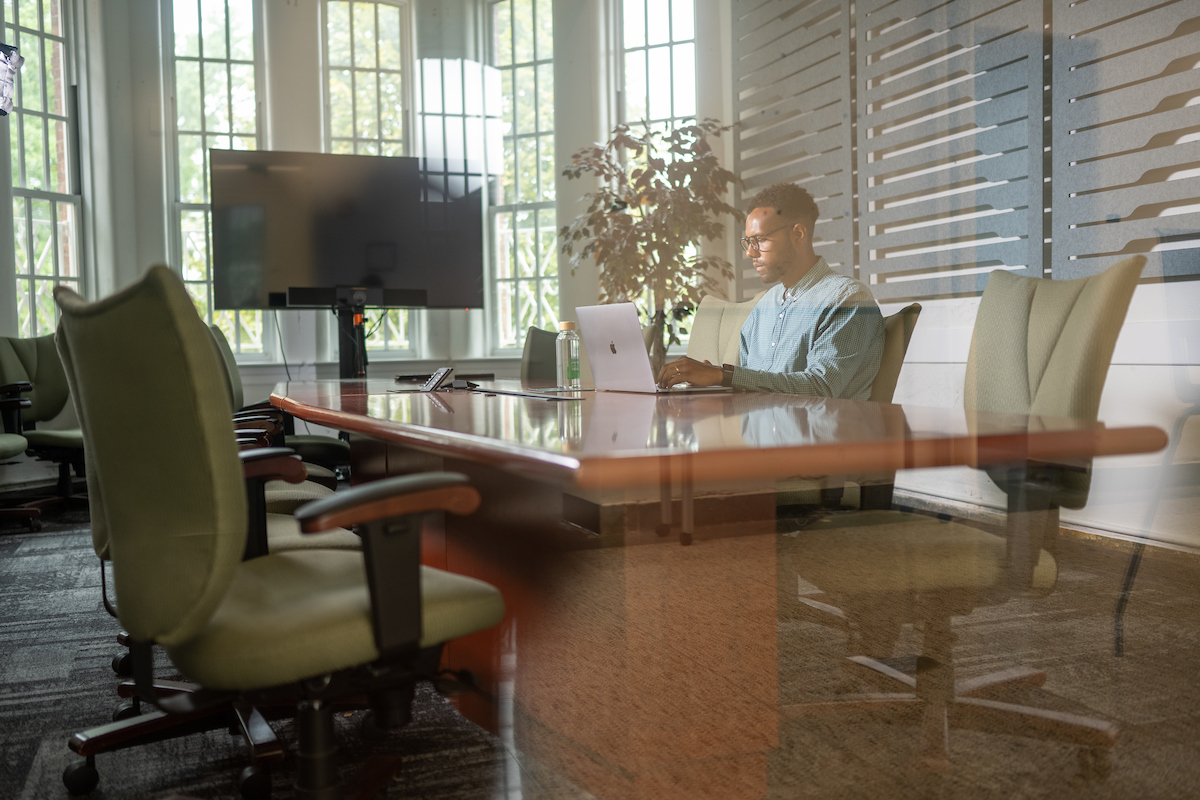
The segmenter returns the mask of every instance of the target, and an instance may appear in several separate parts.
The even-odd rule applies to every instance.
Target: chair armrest
[[[273,414],[266,410],[260,410],[248,411],[244,410],[235,411],[232,416],[234,420],[257,421],[271,421],[281,425],[281,414],[277,413]]]
[[[236,415],[232,418],[236,428],[240,430],[249,430],[251,429],[264,431],[270,435],[276,435],[282,432],[282,425],[277,421],[266,417],[256,416],[240,416]]]
[[[256,429],[234,429],[235,438],[239,441],[248,440],[254,442],[257,448],[276,449],[273,445],[271,438],[266,432]]]
[[[461,515],[472,513],[479,506],[480,496],[467,477],[458,473],[437,472],[389,478],[354,487],[305,504],[294,513],[303,533],[315,533],[339,527],[346,528],[377,520],[436,511],[447,511]]]
[[[32,383],[22,381],[6,385],[0,388],[0,422],[2,422],[4,433],[21,434],[24,428],[20,409],[32,407],[32,403],[29,399],[20,397],[20,393],[32,391]]]
[[[465,476],[457,473],[428,473],[385,479],[349,489],[303,505],[294,514],[303,533],[312,533],[332,527],[354,527],[362,537],[374,637],[383,661],[405,660],[417,655],[422,637],[421,546],[422,513],[433,511],[448,511],[458,514],[468,514],[478,507],[481,498]]]
[[[307,473],[299,457],[289,448],[253,448],[255,449],[242,450],[238,453],[243,465],[244,478],[248,479],[257,478],[267,480],[281,479],[291,483],[300,483],[306,479]]]

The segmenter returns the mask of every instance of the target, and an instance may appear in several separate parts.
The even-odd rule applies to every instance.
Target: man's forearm
[[[739,366],[734,369],[732,384],[735,391],[771,392],[812,396],[835,397],[844,387],[845,381],[840,381],[842,385],[835,387],[823,376],[813,372],[778,373],[760,370],[754,370]]]

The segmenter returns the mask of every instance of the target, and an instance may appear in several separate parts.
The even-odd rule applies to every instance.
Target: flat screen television
[[[210,157],[214,299],[217,309],[264,309],[346,305],[348,289],[356,289],[353,305],[430,308],[475,308],[483,306],[483,192],[496,186],[479,164],[462,160],[260,151],[211,150]]]

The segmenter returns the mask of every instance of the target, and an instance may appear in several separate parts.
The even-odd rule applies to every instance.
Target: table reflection
[[[507,547],[472,551],[491,565],[485,575],[503,590],[511,617],[499,637],[497,703],[503,700],[508,742],[518,757],[596,798],[924,797],[1025,796],[1132,796],[1148,781],[1173,797],[1183,773],[1152,776],[1166,749],[1198,740],[1189,665],[1198,654],[1190,633],[1192,615],[1200,610],[1197,565],[1182,558],[1156,561],[1124,659],[1113,656],[1108,627],[1125,560],[1123,552],[1079,537],[1041,548],[1033,574],[1012,574],[1008,542],[1000,533],[944,520],[847,515],[831,517],[795,534],[714,539],[684,549],[673,542],[542,554]],[[1199,781],[1200,767],[1174,764]]]

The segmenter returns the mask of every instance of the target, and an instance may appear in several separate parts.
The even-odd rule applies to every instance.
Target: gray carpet
[[[63,768],[77,757],[66,748],[70,733],[106,723],[117,705],[116,678],[110,665],[116,646],[117,623],[102,609],[98,563],[92,549],[85,510],[50,513],[42,533],[24,533],[19,523],[6,523],[0,531],[0,706],[0,798],[36,799],[68,796],[61,779]],[[374,753],[393,752],[404,756],[401,773],[388,789],[388,797],[456,800],[504,796],[504,786],[531,776],[510,774],[519,768],[499,740],[462,718],[445,699],[422,685],[415,706],[414,723],[369,746],[357,735],[361,713],[337,718],[341,760],[347,773]],[[204,798],[237,798],[236,776],[248,762],[241,739],[221,730],[98,756],[96,762],[102,782],[89,798],[163,799],[175,793]],[[292,798],[290,754],[295,750],[291,721],[272,723],[289,752],[289,760],[273,769],[273,798]]]

